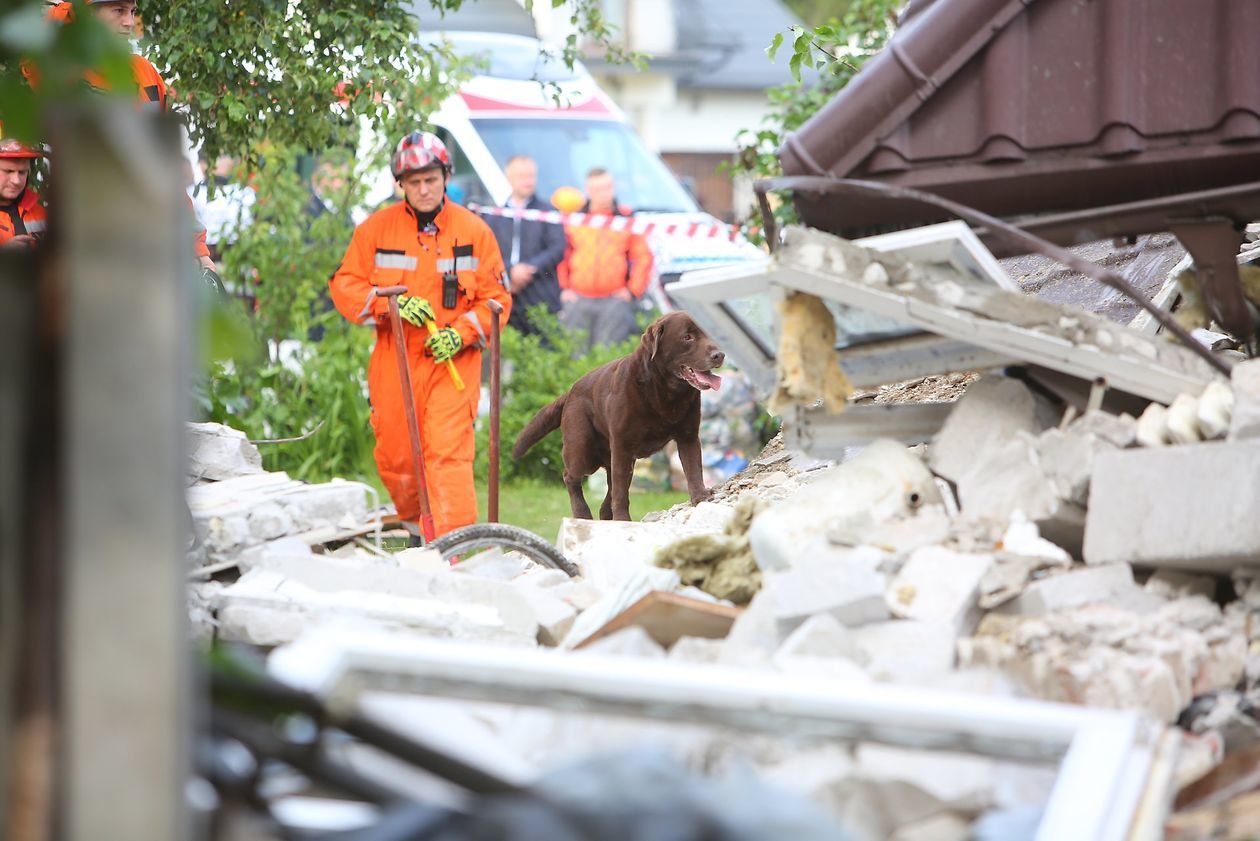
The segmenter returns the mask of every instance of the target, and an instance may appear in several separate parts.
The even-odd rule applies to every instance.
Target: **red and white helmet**
[[[448,152],[441,140],[432,133],[415,130],[400,140],[391,159],[391,172],[396,181],[409,172],[421,170],[440,165],[449,174],[451,170],[451,164]]]
[[[42,157],[43,153],[37,149],[33,149],[24,145],[15,139],[11,138],[2,138],[0,141],[0,159],[32,159]]]

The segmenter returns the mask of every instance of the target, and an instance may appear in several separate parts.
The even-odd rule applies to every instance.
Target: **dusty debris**
[[[838,361],[834,350],[836,342],[836,325],[834,316],[821,299],[804,293],[786,295],[779,307],[781,328],[777,355],[777,387],[766,405],[773,414],[781,414],[789,407],[799,403],[809,405],[821,402],[828,413],[837,414],[843,411],[853,390]]]

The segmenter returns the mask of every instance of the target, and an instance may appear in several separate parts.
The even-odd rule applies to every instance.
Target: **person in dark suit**
[[[538,329],[530,322],[528,310],[538,305],[545,305],[549,312],[556,313],[560,310],[559,289],[555,268],[563,258],[567,243],[562,225],[503,216],[486,215],[485,219],[498,242],[507,271],[503,278],[514,299],[509,324],[525,334],[538,334]],[[552,205],[536,196],[537,170],[535,162],[527,156],[517,155],[506,161],[505,170],[512,192],[504,206],[510,209],[554,210]]]

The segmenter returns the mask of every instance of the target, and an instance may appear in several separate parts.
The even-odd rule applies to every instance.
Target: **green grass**
[[[520,480],[500,486],[500,521],[527,529],[551,541],[555,541],[562,518],[572,515],[567,492],[561,483],[536,480]],[[631,515],[634,520],[640,520],[644,514],[669,508],[688,499],[687,493],[680,491],[643,491],[632,488],[630,497]],[[487,485],[484,477],[477,477],[478,509],[480,520],[484,522],[487,515]],[[374,474],[363,479],[377,488],[381,496],[382,503],[388,504],[390,499],[378,476]],[[596,518],[603,495],[588,492],[587,499]]]
[[[527,529],[551,541],[555,541],[562,518],[571,516],[571,511],[567,491],[561,483],[532,480],[502,485],[500,489],[500,521]],[[686,492],[672,491],[663,492],[632,490],[630,498],[631,518],[638,521],[646,513],[665,509],[688,499]],[[487,488],[483,480],[478,479],[479,513],[483,521],[487,513]],[[588,492],[587,500],[596,518],[603,496]]]

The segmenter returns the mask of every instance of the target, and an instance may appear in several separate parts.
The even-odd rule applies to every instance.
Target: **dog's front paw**
[[[708,500],[713,496],[713,491],[707,488],[703,488],[698,492],[691,494],[690,500],[693,505],[697,505],[701,502]]]

